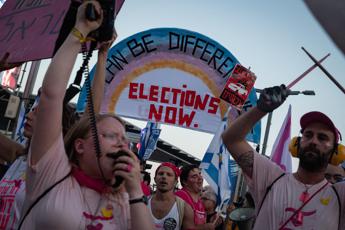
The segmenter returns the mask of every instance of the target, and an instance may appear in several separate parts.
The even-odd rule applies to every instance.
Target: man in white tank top
[[[151,212],[154,222],[155,226],[157,230],[169,230],[190,229],[194,229],[193,215],[193,211],[189,205],[185,205],[184,201],[174,195],[174,189],[177,183],[180,171],[174,164],[167,162],[160,164],[156,171],[154,180],[157,186],[156,192],[148,202],[148,206]]]

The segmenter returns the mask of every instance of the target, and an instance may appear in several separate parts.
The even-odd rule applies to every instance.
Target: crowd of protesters
[[[102,22],[101,6],[97,1],[87,1],[80,5],[74,27],[52,59],[39,92],[39,99],[27,114],[24,129],[24,135],[27,139],[26,145],[22,146],[0,134],[0,159],[12,163],[0,182],[0,229],[129,229],[218,229],[240,229],[240,220],[229,220],[228,215],[230,211],[243,207],[255,208],[255,216],[250,229],[345,229],[345,173],[343,167],[332,164],[332,159],[338,154],[337,150],[341,135],[336,126],[327,115],[316,111],[307,113],[300,118],[301,133],[296,142],[299,164],[296,173],[287,173],[274,163],[256,152],[246,141],[245,137],[257,121],[283,104],[290,91],[283,85],[264,89],[261,93],[257,106],[232,121],[222,135],[223,142],[243,171],[248,190],[244,199],[239,199],[230,204],[226,215],[219,210],[217,193],[209,186],[203,187],[204,182],[199,165],[186,165],[181,168],[169,162],[162,162],[154,173],[155,190],[152,189],[149,175],[141,165],[138,156],[131,150],[122,119],[116,115],[99,114],[105,79],[105,67],[108,50],[116,37],[99,45],[95,79],[92,86],[93,102],[95,116],[90,126],[90,118],[92,111],[87,110],[80,119],[64,100],[65,90],[82,43],[90,32],[98,28]],[[99,16],[96,20],[89,21],[85,15],[86,4],[92,4]],[[0,70],[10,68],[21,63],[10,64],[6,62],[9,54],[5,54],[0,63]],[[178,190],[178,181],[182,187]]]

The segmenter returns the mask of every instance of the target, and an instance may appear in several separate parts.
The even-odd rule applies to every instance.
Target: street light
[[[273,112],[270,112],[268,115],[265,132],[265,134],[262,147],[262,155],[265,155],[266,149],[269,133],[271,123]],[[306,90],[302,91],[289,91],[288,95],[297,95],[301,94],[309,96],[313,96],[316,95],[314,91],[312,90]],[[256,92],[260,93],[264,91],[260,89],[256,89]]]

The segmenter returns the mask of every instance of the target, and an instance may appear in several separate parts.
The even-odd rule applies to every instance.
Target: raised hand
[[[287,89],[285,85],[279,85],[281,86],[276,86],[263,89],[263,90],[260,95],[259,99],[257,103],[257,108],[262,111],[265,112],[271,112],[280,106],[285,100],[289,94],[290,89]]]
[[[83,3],[78,9],[76,20],[75,28],[77,28],[83,35],[85,38],[92,31],[96,30],[101,24],[103,20],[103,13],[100,4],[96,1],[89,0],[84,2]],[[95,20],[88,20],[86,17],[86,8],[88,4],[92,4],[97,13],[97,15],[101,15]]]
[[[115,40],[116,40],[117,36],[116,30],[115,29],[112,37],[113,38],[107,41],[101,42],[99,47],[98,58],[103,58],[101,57],[105,58],[107,57],[108,51],[111,46]]]

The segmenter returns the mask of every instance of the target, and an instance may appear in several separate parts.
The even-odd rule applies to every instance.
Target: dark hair
[[[70,128],[72,127],[77,120],[79,120],[79,118],[76,112],[75,106],[69,103],[63,105],[62,122],[62,126],[63,136],[65,136]]]
[[[143,172],[143,181],[147,181],[149,185],[151,182],[151,178],[149,173],[147,172]]]
[[[199,166],[195,164],[191,164],[193,165],[186,165],[181,168],[180,181],[182,186],[184,186],[184,183],[187,181],[188,177],[188,176],[190,172],[191,171],[196,168],[199,169]]]

